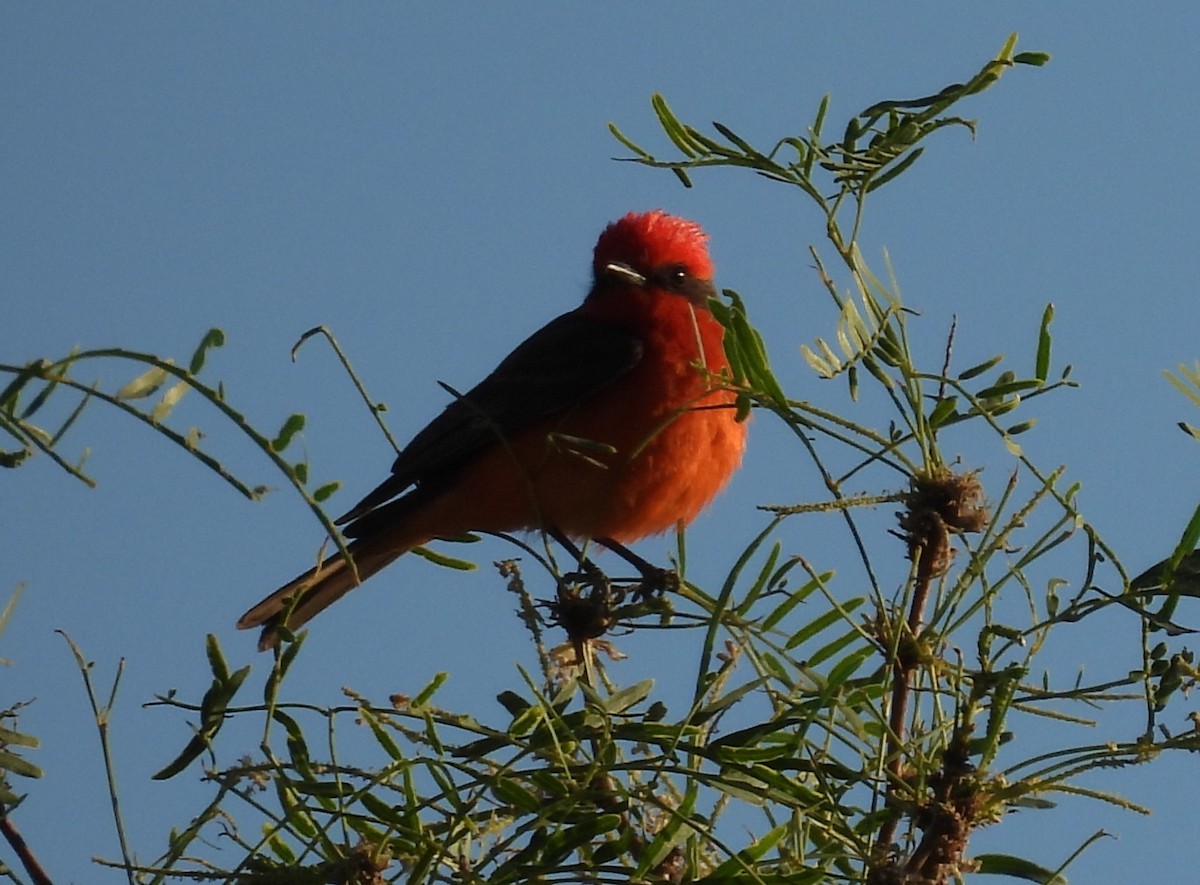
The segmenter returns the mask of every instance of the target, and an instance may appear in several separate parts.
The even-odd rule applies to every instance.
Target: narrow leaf
[[[340,481],[332,481],[317,488],[313,493],[313,499],[318,502],[323,502],[327,499],[340,488]]]
[[[975,872],[979,874],[999,875],[1049,885],[1067,885],[1067,880],[1051,871],[1023,858],[999,854],[982,854],[975,857]]]
[[[832,571],[826,571],[819,575],[816,580],[811,580],[801,587],[794,591],[764,619],[760,629],[764,632],[768,631],[778,623],[794,608],[804,600],[823,583],[831,580],[834,574]]]
[[[1016,64],[1020,64],[1040,67],[1045,65],[1050,61],[1051,57],[1050,53],[1035,51],[1016,53],[1011,60]]]
[[[1051,357],[1051,342],[1050,325],[1054,316],[1054,307],[1052,302],[1045,307],[1039,331],[1035,370],[1035,376],[1038,381],[1043,383],[1048,379]]]
[[[717,121],[713,121],[713,127],[732,143],[747,156],[758,156],[759,152],[730,129]]]
[[[170,375],[166,370],[158,366],[154,366],[125,385],[114,395],[117,400],[129,400],[147,397],[155,392]]]
[[[270,443],[272,450],[276,452],[281,452],[288,446],[296,434],[304,428],[306,419],[304,413],[292,413],[281,427],[277,435]]]
[[[688,138],[683,125],[673,113],[662,94],[654,93],[651,98],[652,106],[663,130],[679,150],[691,159],[697,157],[697,151]]]
[[[169,387],[161,399],[150,412],[151,420],[156,423],[165,419],[191,387],[189,383],[181,380]]]
[[[411,708],[419,708],[428,702],[442,685],[448,680],[449,676],[448,672],[438,672],[433,678],[410,703]]]
[[[785,646],[786,651],[797,647],[842,619],[844,614],[848,614],[853,611],[863,603],[863,598],[857,597],[846,601],[842,606],[842,610],[832,609],[819,616],[804,627],[794,633]]]
[[[189,373],[196,376],[202,369],[209,349],[223,346],[225,342],[225,333],[219,328],[213,327],[206,334],[195,351],[189,363]]]
[[[942,426],[957,413],[958,397],[952,396],[939,401],[928,418],[928,424],[935,429]]]
[[[1004,358],[1003,354],[998,354],[990,359],[975,365],[958,374],[958,379],[962,381],[969,380],[989,370],[1001,362]]]
[[[421,546],[409,551],[435,564],[448,568],[461,571],[471,571],[478,568],[477,564],[467,560],[451,557],[433,550],[427,547]]]
[[[640,158],[646,160],[653,160],[652,155],[647,152],[623,134],[614,123],[608,122],[608,128],[610,133],[624,146]]]
[[[42,771],[39,767],[17,755],[6,751],[0,751],[0,772],[13,774],[29,778],[42,778]]]

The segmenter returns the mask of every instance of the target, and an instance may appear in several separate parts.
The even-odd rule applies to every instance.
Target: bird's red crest
[[[657,210],[644,213],[630,213],[607,227],[598,240],[594,255],[594,269],[598,272],[610,262],[624,262],[642,271],[671,264],[683,264],[691,275],[699,279],[711,280],[713,273],[712,262],[707,250],[707,235],[698,224]]]

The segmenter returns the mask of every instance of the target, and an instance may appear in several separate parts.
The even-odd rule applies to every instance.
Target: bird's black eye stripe
[[[680,292],[686,292],[693,281],[685,266],[681,264],[668,265],[655,269],[649,276],[649,280],[659,287]]]
[[[649,283],[659,288],[677,293],[696,305],[702,306],[706,304],[708,299],[716,295],[712,282],[699,279],[689,273],[685,265],[676,264],[663,266],[655,269],[647,277]]]

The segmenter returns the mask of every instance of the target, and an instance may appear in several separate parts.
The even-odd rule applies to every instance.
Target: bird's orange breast
[[[695,308],[682,297],[649,291],[633,316],[632,332],[643,342],[643,356],[631,371],[578,404],[576,408],[523,430],[483,454],[465,470],[455,489],[422,511],[422,525],[434,535],[477,530],[507,531],[553,527],[575,538],[607,537],[623,543],[669,530],[696,517],[726,483],[741,462],[747,425],[735,420],[734,394],[720,388],[722,371],[728,367],[722,344],[723,330],[707,310]],[[624,303],[622,317],[630,327],[629,303]]]

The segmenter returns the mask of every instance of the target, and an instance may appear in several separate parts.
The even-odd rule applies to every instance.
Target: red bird
[[[356,569],[338,553],[281,587],[240,617],[238,628],[263,627],[261,650],[278,644],[277,628],[288,610],[287,627],[295,629],[407,551],[434,539],[478,531],[546,530],[571,539],[628,542],[691,522],[725,485],[742,459],[747,425],[735,418],[735,395],[721,384],[728,363],[723,347],[723,330],[708,310],[708,299],[715,295],[705,233],[697,224],[657,211],[629,214],[605,228],[594,250],[594,285],[581,306],[551,321],[516,348],[487,378],[448,406],[401,450],[387,479],[340,519]]]

